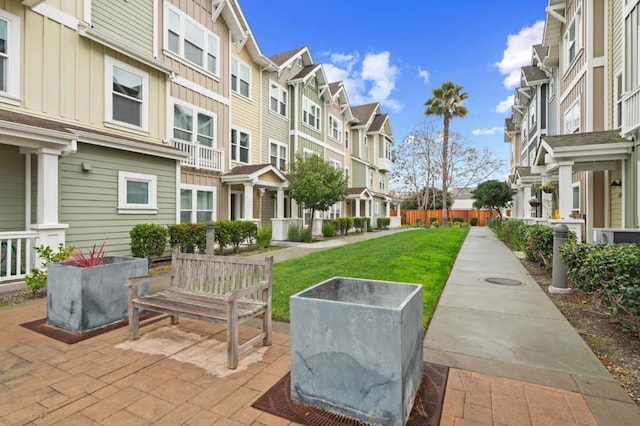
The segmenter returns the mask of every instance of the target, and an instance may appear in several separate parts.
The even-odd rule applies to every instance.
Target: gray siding
[[[558,120],[557,99],[558,97],[557,92],[558,88],[557,77],[557,68],[553,68],[552,73],[552,78],[555,82],[555,92],[553,97],[548,100],[547,129],[547,135],[558,135]]]
[[[114,2],[110,0],[92,0],[91,4],[92,24],[95,30],[110,36],[129,47],[153,56],[153,11],[156,1],[144,0],[131,0]]]
[[[0,183],[0,201],[0,231],[21,231],[25,230],[25,156],[18,153],[20,148],[9,145],[0,145]]]
[[[66,236],[67,244],[83,250],[89,249],[96,243],[99,247],[104,241],[107,255],[130,255],[130,243],[129,232],[133,226],[139,223],[176,224],[176,162],[172,160],[84,144],[78,144],[78,154],[60,158],[60,222],[69,225]],[[158,214],[145,215],[118,214],[118,171],[125,171],[157,175],[157,194]],[[82,172],[82,162],[88,162],[92,167],[92,171]]]
[[[308,135],[313,138],[320,140],[324,140],[324,134],[327,123],[325,123],[325,113],[324,111],[326,107],[323,101],[319,98],[317,90],[317,83],[315,88],[310,85],[306,86],[302,91],[304,95],[319,106],[321,110],[320,130],[318,131],[303,123],[303,108],[302,97],[300,98],[299,109],[299,116],[300,124],[299,128],[301,132]]]
[[[289,88],[285,79],[281,77],[280,81],[277,78],[277,73],[265,73],[263,75],[263,91],[262,95],[263,103],[263,126],[262,155],[261,162],[266,163],[270,163],[269,140],[272,139],[287,144],[289,136],[291,109],[291,98]],[[277,82],[288,91],[287,117],[284,117],[270,110],[270,85],[272,81]],[[290,153],[291,149],[287,151]]]
[[[367,185],[366,166],[359,162],[352,162],[351,172],[352,180],[352,187],[366,187]]]

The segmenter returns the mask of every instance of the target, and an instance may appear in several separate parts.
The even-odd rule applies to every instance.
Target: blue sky
[[[488,147],[506,161],[509,157],[509,147],[503,140],[504,119],[510,115],[510,98],[519,82],[520,67],[531,64],[531,45],[541,42],[546,0],[528,0],[521,2],[510,0],[460,0],[456,1],[420,0],[402,0],[394,2],[377,0],[323,0],[318,2],[294,0],[239,0],[240,5],[263,53],[269,56],[307,45],[315,63],[323,63],[331,81],[345,80],[350,103],[354,105],[377,101],[381,102],[384,112],[389,112],[395,141],[398,145],[412,130],[422,128],[424,123],[424,102],[432,95],[431,90],[448,80],[462,86],[470,97],[465,103],[468,109],[468,117],[452,121],[452,130],[462,133],[471,143]]]

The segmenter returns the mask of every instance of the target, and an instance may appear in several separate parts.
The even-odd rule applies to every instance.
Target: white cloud
[[[420,67],[418,67],[418,71],[419,77],[420,77],[424,80],[425,84],[428,84],[430,80],[430,76],[428,71],[420,69],[422,68]]]
[[[496,112],[499,113],[507,113],[511,111],[511,107],[513,106],[514,99],[514,95],[510,95],[496,106]]]
[[[359,52],[347,53],[327,53],[323,55],[329,57],[330,62],[323,65],[327,77],[330,82],[343,81],[348,96],[352,104],[356,105],[374,102],[379,102],[385,107],[394,112],[400,111],[403,107],[398,100],[391,97],[394,90],[399,73],[399,68],[390,63],[390,51],[384,51],[379,53],[368,53],[361,61]]]
[[[487,129],[476,129],[471,132],[475,136],[484,136],[493,135],[497,133],[502,132],[504,129],[501,127],[498,126]]]
[[[520,75],[521,67],[531,64],[532,46],[541,43],[544,26],[544,21],[538,21],[532,26],[523,28],[518,34],[508,36],[507,41],[507,47],[504,51],[501,61],[495,64],[498,68],[501,74],[506,75],[503,83],[506,88],[516,88],[520,83]]]

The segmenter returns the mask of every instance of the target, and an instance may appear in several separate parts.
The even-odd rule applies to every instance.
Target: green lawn
[[[289,322],[289,297],[302,290],[327,279],[336,276],[403,282],[421,284],[424,289],[424,322],[425,326],[430,317],[468,230],[463,228],[440,228],[411,230],[311,254],[304,257],[275,264],[273,276],[273,319]]]

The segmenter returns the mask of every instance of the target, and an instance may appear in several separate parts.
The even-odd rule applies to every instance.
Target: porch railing
[[[24,231],[17,231],[13,232],[0,232],[0,284],[10,281],[22,280],[34,268],[36,260],[36,255],[33,249],[38,236],[38,232]]]
[[[630,133],[640,127],[640,85],[634,89],[634,90],[622,97],[622,127],[621,131],[624,135]]]
[[[182,165],[203,169],[218,171],[223,171],[223,150],[181,140],[171,139],[172,146],[180,150],[189,154],[189,158],[181,161]]]

